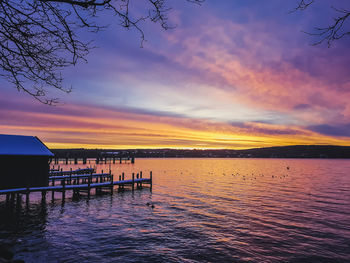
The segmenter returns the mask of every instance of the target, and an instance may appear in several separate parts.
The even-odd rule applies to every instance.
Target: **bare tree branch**
[[[309,7],[310,5],[314,3],[314,0],[310,0],[306,1],[304,0],[300,0],[300,2],[299,2],[297,7],[288,13],[292,13],[298,11],[302,11]]]
[[[146,38],[139,23],[148,20],[158,24],[165,30],[173,27],[168,22],[168,13],[170,9],[167,5],[167,0],[142,0],[142,4],[148,6],[144,16],[134,16],[130,9],[130,0],[6,0],[0,0],[0,75],[9,81],[20,91],[24,91],[43,103],[53,105],[58,102],[57,98],[47,98],[47,92],[51,88],[65,92],[70,92],[71,88],[64,88],[61,72],[64,68],[75,64],[79,61],[86,61],[85,57],[93,47],[88,43],[81,41],[78,36],[78,32],[85,29],[92,32],[98,32],[106,26],[95,24],[97,14],[110,11],[117,17],[117,23],[124,28],[134,28],[140,33],[141,45]],[[186,0],[196,4],[201,4],[205,0]]]
[[[325,41],[330,48],[333,42],[333,41],[341,39],[345,36],[350,35],[349,25],[345,23],[350,16],[350,10],[344,9],[336,8],[332,6],[331,9],[335,11],[338,15],[332,19],[335,21],[328,26],[324,27],[315,27],[313,32],[308,32],[302,31],[309,35],[318,37],[319,39],[315,41],[312,45],[319,45]],[[296,8],[290,12],[294,12],[299,10],[302,11],[309,7],[309,6],[315,2],[315,0],[311,0],[307,1],[301,0]]]

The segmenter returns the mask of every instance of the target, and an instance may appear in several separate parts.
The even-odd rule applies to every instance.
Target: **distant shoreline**
[[[317,159],[350,159],[350,146],[317,145],[297,145],[295,146],[283,146],[279,147],[257,148],[243,150],[215,149],[200,150],[196,149],[191,150],[187,149],[82,149],[49,149],[54,153],[56,158],[87,158],[108,157],[123,158],[127,157],[144,158],[290,158],[294,159],[299,158],[304,159],[308,159],[312,158]]]

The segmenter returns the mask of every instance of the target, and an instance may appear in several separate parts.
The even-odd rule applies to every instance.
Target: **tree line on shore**
[[[123,158],[127,157],[146,158],[350,158],[350,146],[313,145],[299,145],[295,146],[284,146],[278,147],[258,148],[241,150],[221,149],[140,149],[86,149],[82,148],[78,149],[51,149],[56,158],[101,158],[108,157]]]

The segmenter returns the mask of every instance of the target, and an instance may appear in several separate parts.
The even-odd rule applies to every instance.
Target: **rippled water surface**
[[[4,198],[0,196],[0,242],[8,244],[16,254],[16,258],[23,259],[27,262],[350,262],[350,160],[259,159],[137,159],[135,164],[112,164],[111,168],[116,178],[123,171],[129,179],[131,172],[143,171],[144,177],[149,177],[149,171],[153,170],[153,185],[152,192],[147,186],[140,190],[118,192],[116,187],[113,195],[92,196],[89,200],[85,197],[73,201],[69,194],[63,203],[60,197],[60,193],[56,193],[56,198],[52,203],[51,194],[47,194],[46,204],[41,202],[39,194],[32,194],[29,206],[22,202],[21,206],[9,208],[5,205]],[[110,169],[108,164],[97,166],[98,171]],[[145,204],[149,202],[155,205],[153,209]],[[78,165],[63,166],[64,168],[83,166]]]

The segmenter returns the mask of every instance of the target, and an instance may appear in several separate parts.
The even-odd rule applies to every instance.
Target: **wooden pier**
[[[110,171],[107,173],[100,173],[80,174],[72,174],[71,171],[62,171],[68,175],[55,175],[49,177],[49,185],[45,187],[31,187],[0,190],[0,195],[6,195],[6,201],[14,200],[16,194],[18,200],[21,194],[25,194],[27,204],[29,201],[29,195],[33,192],[41,192],[43,201],[46,197],[46,193],[51,191],[53,201],[55,197],[55,192],[60,192],[64,201],[65,197],[66,191],[73,191],[73,197],[80,196],[81,193],[86,194],[90,199],[91,190],[94,189],[96,194],[108,193],[113,194],[114,186],[118,186],[118,190],[124,190],[128,185],[134,192],[134,189],[141,189],[146,183],[152,190],[152,170],[149,178],[142,178],[142,172],[138,173],[132,173],[131,179],[126,179],[124,173],[119,176],[119,180],[115,181]]]
[[[70,158],[68,157],[64,158],[60,157],[62,158],[52,158],[50,162],[56,165],[61,164],[67,164],[65,165],[72,164],[89,164],[93,163],[98,164],[103,164],[114,163],[112,164],[121,163],[119,164],[125,163],[129,163],[134,164],[135,162],[135,158],[133,157],[98,157],[94,158],[82,157],[78,157]]]
[[[58,176],[71,175],[86,174],[95,173],[96,171],[96,169],[94,168],[87,168],[72,170],[72,167],[71,169],[67,171],[63,171],[62,167],[61,170],[58,165],[58,169],[55,169],[55,166],[52,167],[54,168],[49,171],[49,176]]]

